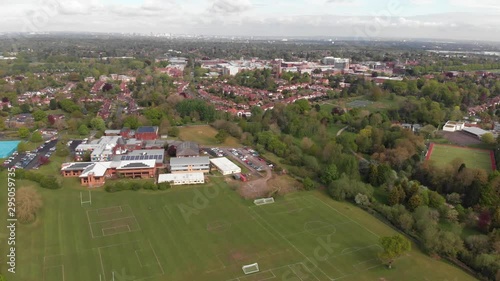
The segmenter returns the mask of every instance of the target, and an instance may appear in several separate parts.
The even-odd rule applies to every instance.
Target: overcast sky
[[[217,35],[276,36],[284,38],[294,36],[327,36],[333,39],[337,37],[400,38],[470,39],[477,40],[500,41],[500,0],[17,0],[1,4],[0,15],[0,32],[21,31],[41,32],[46,31],[81,31],[159,33]]]

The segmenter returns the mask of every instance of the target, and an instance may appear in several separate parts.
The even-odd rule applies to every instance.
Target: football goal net
[[[262,198],[254,200],[254,204],[257,205],[261,205],[274,203],[275,202],[273,197],[269,197],[271,198]]]
[[[259,272],[258,262],[253,264],[245,265],[242,268],[244,274],[250,274],[254,273]]]
[[[90,204],[91,206],[92,202],[92,199],[90,189],[88,192],[88,197],[85,201],[84,198],[82,197],[84,197],[82,192],[80,192],[80,196],[81,206],[83,206],[83,204]]]

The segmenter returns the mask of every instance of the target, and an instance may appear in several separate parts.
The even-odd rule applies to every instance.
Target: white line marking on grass
[[[291,242],[274,228],[273,226],[266,222],[266,220],[261,217],[256,211],[252,209],[253,212],[262,220],[268,225],[270,229],[274,229],[272,230],[277,233],[281,238],[289,244],[299,253],[303,256],[306,260],[311,261],[309,257],[308,257],[304,254]],[[257,220],[259,224],[276,238],[279,240],[278,237],[270,232],[270,230],[264,226]],[[327,278],[331,279],[319,266],[317,267]],[[319,280],[313,272],[311,272],[312,276],[313,274],[315,278]]]
[[[92,222],[92,224],[106,223],[120,220],[134,218],[135,220],[135,216],[133,215],[131,216],[118,218],[104,221]]]
[[[345,276],[347,275],[343,272],[337,267],[328,259],[326,260],[329,265],[333,268],[340,273],[341,277]],[[331,280],[333,280],[336,278],[331,278]]]
[[[313,197],[316,201],[320,201],[323,204],[332,209],[343,216],[347,218],[359,226],[363,228],[378,238],[381,237],[364,226],[354,220],[341,212],[334,208],[328,204],[327,204],[321,200],[315,197],[310,195],[311,196],[306,196],[305,195],[306,201],[308,197]]]
[[[166,274],[165,273],[163,268],[162,265],[161,265],[157,255],[156,254],[156,253],[152,245],[150,240],[148,240],[148,242],[152,250],[155,257],[160,268],[162,272],[162,275]]]
[[[97,215],[100,216],[99,211],[103,211],[108,209],[119,208],[121,209],[118,211],[111,212],[103,214],[104,215],[118,213],[123,212],[122,206],[118,205],[117,206],[113,206],[104,208],[97,209],[96,212],[97,210]]]
[[[219,256],[224,254],[219,254],[215,256],[217,257],[217,258],[220,263],[222,264],[223,268],[226,268],[226,264],[221,260]]]
[[[288,264],[288,269],[289,267],[291,271],[302,281],[304,280],[300,277],[300,275],[295,272],[293,268],[289,265]]]
[[[100,249],[101,249],[99,246],[98,250],[100,261],[103,274],[104,280],[108,280],[106,278],[103,262],[101,253]]]
[[[96,238],[95,237],[93,233],[92,224],[91,224],[88,211],[86,211],[86,214],[88,219],[89,227],[91,231],[92,238]]]
[[[56,265],[58,266],[54,266],[44,267],[43,270],[43,280],[46,280],[46,275],[45,273],[47,269],[52,268],[57,268],[61,267],[62,277],[62,281],[65,281],[65,274],[64,265]],[[51,280],[49,281],[53,281],[55,280]]]
[[[328,225],[325,225],[323,226],[310,229],[306,229],[306,226],[304,226],[304,230],[305,228],[306,230],[290,234],[285,235],[284,237],[289,237],[294,236],[299,234],[308,233],[312,235],[318,236],[322,236],[322,235],[314,234],[311,232],[325,228],[329,227],[333,227],[335,228],[335,232],[329,233],[324,235],[330,235],[336,233],[337,226],[346,224],[351,223],[353,222],[351,221],[342,221],[344,222],[336,223],[328,223]],[[307,224],[308,222],[304,223]]]
[[[129,225],[121,225],[121,226],[105,228],[102,229],[102,236],[110,236],[120,234],[131,232],[132,232],[131,229]],[[110,234],[105,234],[105,230],[109,230],[113,229],[115,230],[123,227],[127,227],[129,229],[126,231],[122,231]]]
[[[349,249],[354,249],[352,248],[347,248],[342,251],[342,253],[331,257],[333,258],[338,257],[352,253],[364,250],[369,248],[376,247],[374,246],[381,248],[382,250],[382,247],[378,244],[372,244],[361,248],[355,248],[355,250],[344,252],[344,250]]]
[[[135,250],[135,253],[141,267],[144,267],[142,264],[141,260],[138,254],[137,250]]]

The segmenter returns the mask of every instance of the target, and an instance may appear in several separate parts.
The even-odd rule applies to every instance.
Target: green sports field
[[[487,171],[492,171],[494,163],[492,161],[489,150],[484,150],[471,148],[451,146],[449,145],[432,144],[431,155],[427,157],[433,162],[439,166],[445,166],[450,164],[454,159],[458,158],[462,160],[468,168],[472,168],[483,169]]]
[[[38,188],[44,199],[43,210],[35,224],[17,227],[17,273],[6,275],[8,281],[85,281],[112,280],[114,274],[115,281],[136,280],[167,281],[208,280],[227,281],[298,280],[476,280],[455,267],[432,259],[415,250],[397,261],[392,271],[381,265],[377,258],[379,236],[394,235],[393,230],[356,207],[349,204],[336,202],[319,192],[298,192],[279,199],[274,204],[258,206],[242,199],[228,187],[221,177],[212,177],[208,186],[178,187],[162,192],[129,191],[110,194],[99,190],[92,192],[92,205],[80,205],[80,191],[85,201],[89,194],[75,182],[75,186],[66,186],[60,190],[45,190],[28,181],[17,181],[18,186],[32,185]],[[241,266],[258,262],[260,273],[244,276]],[[0,244],[5,245],[6,227],[0,227]],[[6,202],[6,191],[0,194],[0,202]],[[6,264],[2,261],[0,268],[2,273],[6,272]],[[1,173],[0,182],[6,182],[5,174]],[[0,220],[5,222],[5,211]]]

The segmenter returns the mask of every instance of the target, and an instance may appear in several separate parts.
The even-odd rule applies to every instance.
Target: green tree
[[[445,198],[435,191],[430,191],[428,192],[429,200],[429,206],[433,208],[437,209],[443,205],[446,201]]]
[[[215,138],[217,142],[218,143],[224,143],[224,142],[228,136],[228,134],[226,130],[219,130],[217,134],[216,133]]]
[[[29,137],[30,133],[29,129],[25,127],[22,127],[18,129],[18,136],[23,139],[25,139]]]
[[[481,139],[484,143],[489,144],[495,144],[496,141],[493,135],[493,134],[488,132],[488,133],[483,134],[481,137]]]
[[[31,142],[35,143],[39,143],[43,141],[43,138],[41,133],[37,131],[33,133],[30,140],[31,140]]]
[[[136,129],[141,125],[137,117],[135,116],[127,116],[123,121],[123,127],[126,127],[132,129]]]
[[[105,122],[101,117],[94,117],[96,118],[92,118],[90,122],[91,127],[95,130],[104,131],[106,129]]]
[[[62,142],[58,142],[56,145],[56,155],[60,157],[64,157],[69,155],[69,148]]]
[[[306,177],[303,181],[303,183],[304,189],[308,190],[312,190],[316,188],[316,184],[313,180],[308,177]]]
[[[403,236],[399,235],[388,237],[380,237],[379,242],[382,246],[383,252],[379,253],[379,257],[382,261],[388,265],[389,269],[391,268],[394,261],[405,253],[411,250],[411,242]]]
[[[39,110],[35,110],[32,114],[33,117],[35,121],[45,121],[47,117],[47,113],[45,111]]]
[[[339,178],[339,174],[337,168],[338,167],[334,164],[330,164],[326,169],[325,172],[321,175],[321,179],[324,184],[328,185]]]
[[[81,124],[78,128],[78,133],[83,136],[86,135],[90,134],[89,133],[89,129],[85,124]]]
[[[57,101],[55,99],[51,99],[49,103],[49,106],[50,110],[56,110],[57,108]]]
[[[28,149],[27,143],[22,141],[18,143],[17,149],[18,153],[22,153],[27,151]]]
[[[172,127],[168,129],[168,135],[172,137],[176,137],[178,136],[180,132],[179,128],[175,127]]]

